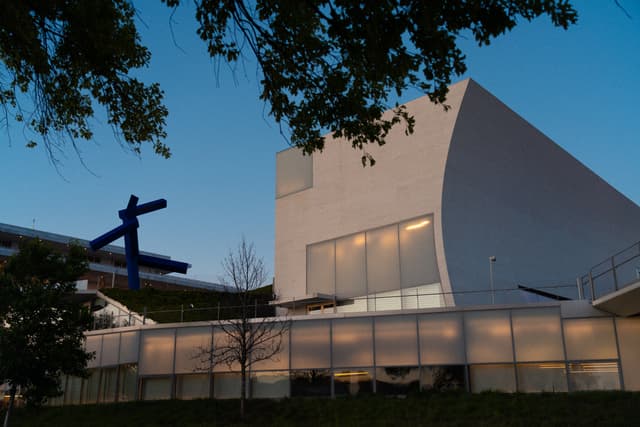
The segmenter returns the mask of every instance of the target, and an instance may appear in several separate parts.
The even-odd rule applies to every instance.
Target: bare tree
[[[240,368],[241,379],[240,415],[244,419],[245,411],[245,402],[248,396],[248,388],[247,373],[253,365],[260,361],[276,359],[283,348],[283,339],[291,327],[288,319],[270,317],[256,318],[257,310],[252,303],[252,291],[261,287],[267,282],[267,274],[263,260],[256,255],[253,243],[247,243],[243,237],[236,250],[231,250],[222,262],[224,276],[221,280],[223,284],[233,287],[238,295],[238,318],[229,320],[221,320],[218,327],[222,334],[216,334],[212,348],[198,348],[195,357],[200,359],[201,364],[211,366],[226,364],[231,370]]]

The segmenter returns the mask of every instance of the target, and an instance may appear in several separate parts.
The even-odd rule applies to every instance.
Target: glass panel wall
[[[151,377],[151,378],[142,378],[142,400],[166,400],[171,398],[172,378],[170,377]]]
[[[113,334],[104,334],[103,339],[101,361],[101,366],[111,366],[119,364],[118,356],[119,358],[119,347],[120,335],[118,332]]]
[[[85,380],[84,378],[82,404],[93,404],[97,403],[98,399],[99,388],[100,382],[100,369],[89,369],[89,375]]]
[[[290,390],[289,375],[288,371],[266,371],[264,372],[254,372],[251,376],[251,393],[253,398],[275,398],[290,397]]]
[[[444,313],[442,314],[424,315],[418,317],[419,321],[420,351],[421,365],[463,364],[466,362],[465,356],[463,330],[463,318],[461,313]]]
[[[329,241],[308,246],[307,251],[307,291],[309,294],[316,293],[331,295],[335,294],[335,241]]]
[[[565,363],[549,362],[547,363],[530,363],[517,365],[518,383],[518,391],[527,393],[530,392],[567,392],[567,386],[566,367]]]
[[[405,222],[399,224],[400,252],[401,286],[404,288],[415,287],[421,285],[439,282],[440,280],[436,259],[434,239],[433,215],[423,217]]]
[[[121,333],[119,355],[119,364],[132,363],[138,363],[139,337],[139,332],[136,331],[132,332],[125,332]]]
[[[376,368],[376,393],[388,395],[406,395],[406,394],[419,391],[420,377],[420,369],[417,367],[397,366],[395,367],[380,367]]]
[[[241,375],[238,373],[218,373],[214,375],[214,398],[221,399],[240,398],[241,392]]]
[[[291,369],[318,368],[330,368],[330,321],[325,321],[315,320],[313,321],[301,321],[293,322],[291,326]]]
[[[516,388],[515,373],[514,366],[510,364],[494,364],[492,365],[473,365],[469,367],[470,371],[470,379],[471,391],[475,393],[485,391],[516,392]]]
[[[447,366],[422,366],[420,376],[421,390],[426,391],[436,391],[438,392],[445,391],[466,390],[466,375],[465,366],[461,365],[451,365]]]
[[[466,339],[467,362],[472,363],[513,362],[513,353],[509,315],[509,311],[480,311],[478,312],[468,312],[464,315]]]
[[[373,375],[371,369],[359,368],[351,368],[334,371],[334,392],[336,396],[346,395],[353,396],[361,394],[373,393],[373,385],[372,381]]]
[[[176,398],[185,400],[209,398],[210,394],[210,374],[188,374],[184,375],[176,375]]]
[[[312,155],[304,155],[300,149],[296,148],[292,148],[276,153],[276,198],[282,197],[295,192],[310,188],[313,184],[313,164]]]
[[[210,367],[208,350],[209,351],[211,347],[212,328],[208,327],[199,327],[195,328],[181,328],[177,329],[176,342],[176,350],[175,373],[184,373],[207,372]]]
[[[308,370],[298,370],[292,371],[290,375],[291,383],[291,396],[296,397],[327,397],[331,395],[331,372],[327,369],[310,369]]]
[[[118,401],[123,402],[136,400],[137,392],[137,364],[125,364],[119,366],[119,370],[118,375],[119,375],[118,388]]]
[[[557,308],[549,309],[534,309],[512,310],[512,320],[514,339],[516,360],[521,361],[543,361],[564,360],[564,353],[562,345],[562,335],[560,317],[559,312]]]
[[[565,340],[568,360],[603,359],[613,359],[618,357],[617,353],[613,323],[612,318],[591,318],[589,319],[564,319],[564,326]]]
[[[349,298],[359,296],[367,295],[365,252],[365,233],[361,233],[341,238],[335,241],[336,274],[336,295],[340,298]]]
[[[352,318],[350,319],[334,319],[332,323],[333,327],[332,335],[333,339],[333,367],[358,366],[369,366],[373,365],[373,350],[372,318]]]
[[[175,333],[175,329],[159,329],[157,330],[148,330],[143,332],[141,339],[140,364],[140,375],[165,374],[173,372],[173,362]]]
[[[255,361],[251,369],[256,371],[263,370],[281,370],[289,368],[289,332],[282,329],[287,327],[285,322],[275,322],[272,327],[269,323],[265,323],[265,331],[270,331],[262,339],[269,339],[263,344],[256,347],[252,356]],[[267,358],[263,360],[256,360],[261,358]]]
[[[619,342],[620,355],[623,374],[624,374],[624,382],[625,390],[634,391],[640,390],[640,354],[640,318],[616,318],[616,324]]]
[[[113,367],[109,368],[102,368],[102,376],[100,388],[100,392],[99,396],[100,402],[110,403],[115,401],[117,392],[117,385],[118,367]]]
[[[397,225],[391,225],[366,232],[367,279],[368,293],[372,294],[399,289],[400,282],[398,236],[398,229]]]
[[[569,386],[572,391],[609,390],[619,390],[620,386],[618,366],[618,362],[613,361],[609,362],[595,362],[569,363]]]
[[[418,365],[418,346],[417,339],[416,320],[414,316],[375,317],[375,349],[376,365],[382,366]]]
[[[65,405],[75,405],[80,404],[82,392],[83,379],[78,377],[68,376],[67,379],[65,391],[64,402]]]
[[[101,364],[102,335],[91,335],[86,337],[85,348],[86,352],[93,352],[95,357],[88,361],[87,366],[89,368],[99,367]]]

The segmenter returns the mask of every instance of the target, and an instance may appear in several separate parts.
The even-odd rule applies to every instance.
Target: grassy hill
[[[150,288],[146,288],[135,291],[125,289],[107,288],[99,290],[105,295],[118,301],[134,311],[142,314],[146,308],[148,317],[160,323],[180,322],[182,316],[182,321],[201,321],[234,318],[238,318],[239,300],[237,294],[229,292],[178,290],[161,290]],[[251,291],[251,299],[253,307],[250,315],[260,317],[273,316],[275,312],[273,307],[268,305],[269,301],[273,299],[272,292],[272,286],[267,286]]]
[[[298,426],[310,427],[319,426],[486,426],[496,427],[509,426],[627,426],[638,425],[637,410],[640,403],[640,393],[618,392],[590,392],[565,394],[502,394],[498,393],[466,394],[428,394],[412,396],[403,399],[375,396],[347,399],[313,399],[297,398],[278,400],[253,400],[248,402],[248,416],[243,424],[238,417],[238,401],[228,400],[165,401],[34,409],[20,409],[16,411],[13,426],[18,427],[45,426],[127,427],[162,426],[198,427],[211,426],[244,426],[277,427]]]

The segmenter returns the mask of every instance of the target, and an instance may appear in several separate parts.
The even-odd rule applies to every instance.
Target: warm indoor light
[[[430,222],[429,220],[425,220],[418,223],[410,225],[405,228],[407,230],[412,230],[423,227],[429,224]]]
[[[367,371],[356,371],[352,372],[346,372],[336,373],[335,372],[334,377],[343,377],[360,376],[369,375],[369,372]]]

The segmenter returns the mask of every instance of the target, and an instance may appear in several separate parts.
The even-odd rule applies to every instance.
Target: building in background
[[[304,157],[296,148],[277,153],[275,252],[275,289],[278,304],[296,313],[329,311],[347,312],[525,302],[529,297],[519,289],[523,287],[567,298],[578,298],[580,292],[575,279],[603,258],[640,239],[640,208],[473,81],[469,79],[451,86],[447,101],[448,111],[424,97],[405,105],[416,121],[414,134],[406,136],[400,124],[389,133],[386,146],[368,146],[364,149],[376,159],[375,167],[361,167],[362,151],[354,150],[348,142],[327,138],[324,152]]]

